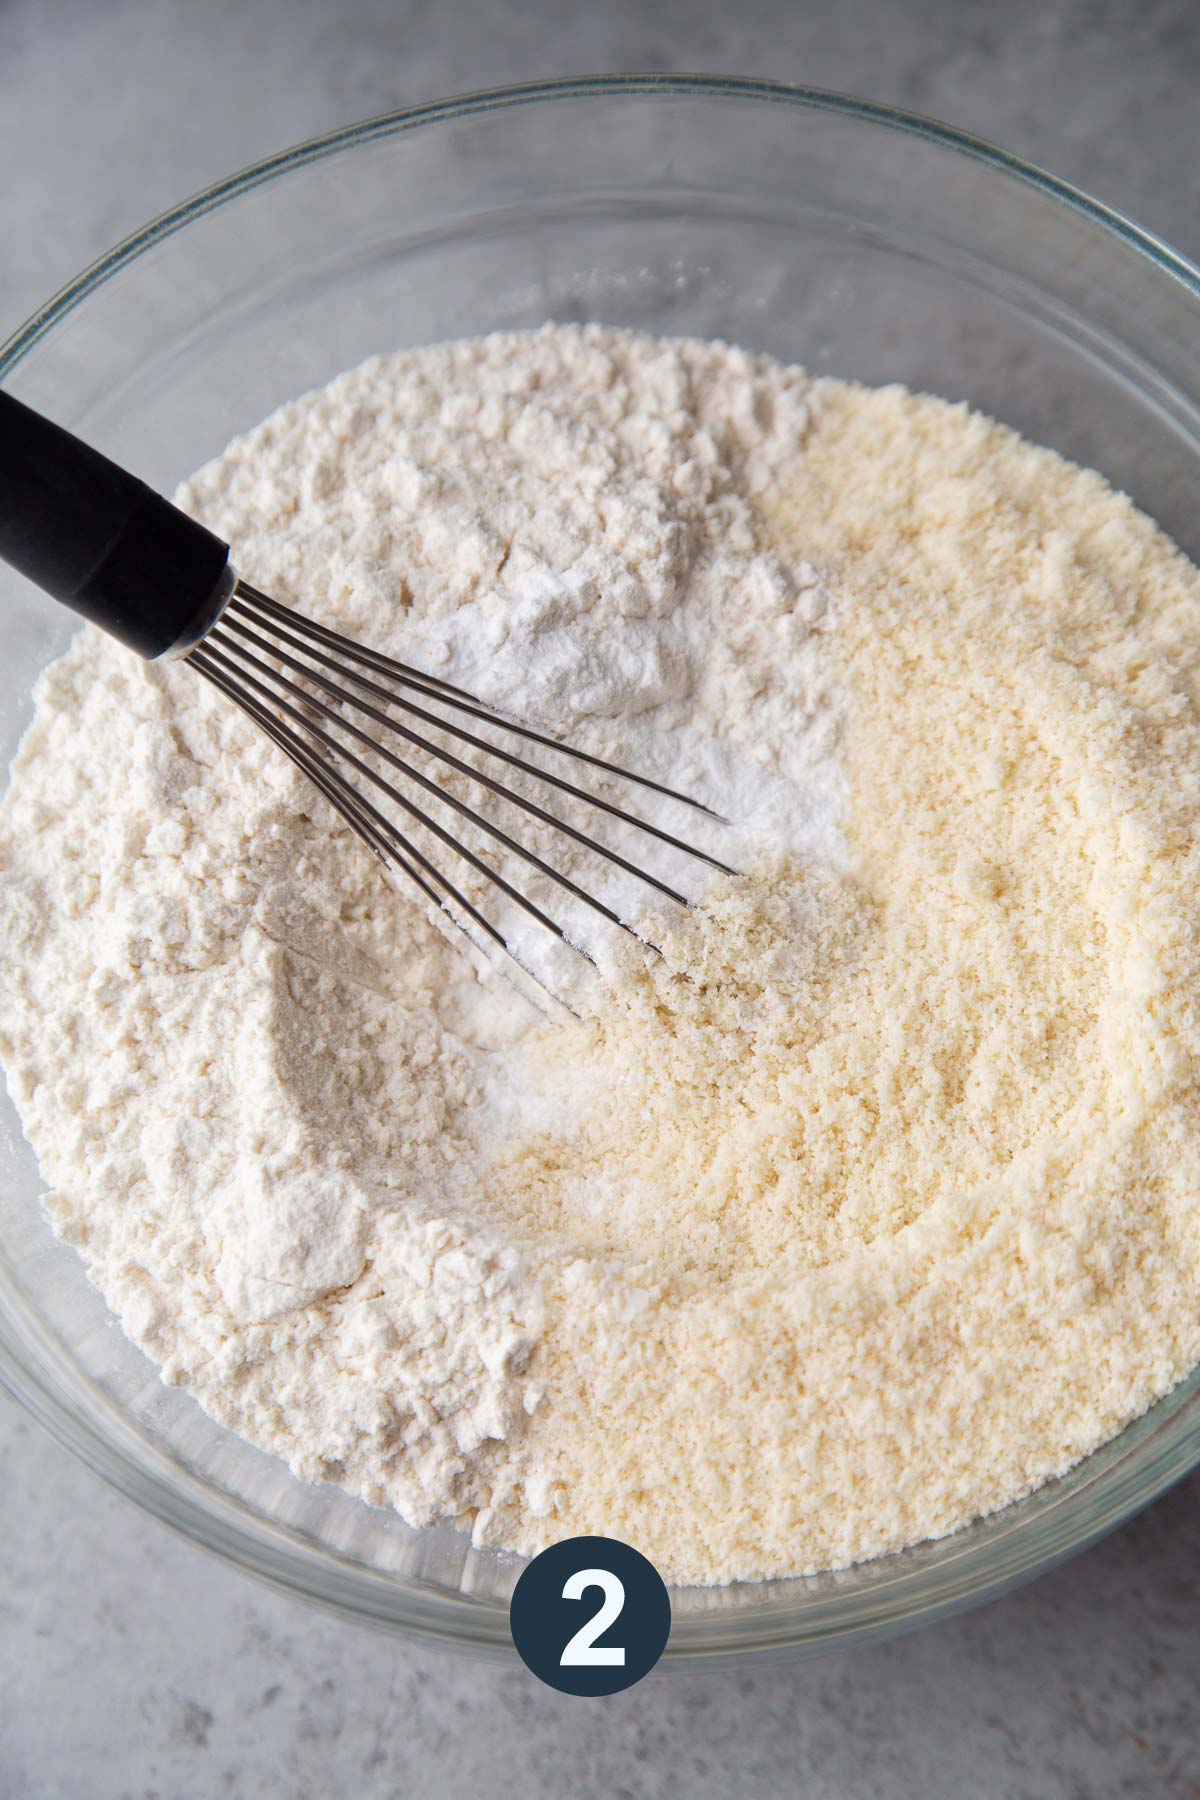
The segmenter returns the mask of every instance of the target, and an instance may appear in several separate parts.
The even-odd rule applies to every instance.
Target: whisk
[[[626,854],[579,821],[589,814],[615,828],[628,849],[633,841],[732,875],[719,857],[608,796],[622,783],[715,820],[720,815],[688,795],[573,746],[440,678],[353,641],[270,597],[234,573],[229,546],[130,474],[11,395],[0,391],[0,558],[145,659],[181,659],[245,713],[284,752],[385,867],[404,876],[481,950],[493,947],[530,975],[531,959],[505,922],[514,908],[552,940],[592,961],[581,931],[544,897],[547,888],[620,930],[635,931],[619,907],[553,861],[547,843],[565,840],[648,895],[686,906],[686,892],[645,863],[645,850]],[[516,834],[533,825],[546,856]],[[485,909],[484,892],[503,900],[504,914]],[[561,1001],[543,976],[533,975],[540,989]],[[532,796],[549,788],[552,804]]]

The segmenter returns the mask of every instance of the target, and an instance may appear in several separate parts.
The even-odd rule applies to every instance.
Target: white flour
[[[833,1567],[957,1527],[1068,1467],[1175,1383],[1200,1355],[1200,944],[1200,578],[1144,517],[1094,477],[945,402],[823,381],[728,348],[572,327],[386,357],[285,408],[188,484],[184,501],[233,543],[246,576],[307,610],[735,814],[734,859],[750,873],[653,922],[663,961],[617,940],[604,951],[611,981],[579,1026],[546,1027],[494,976],[482,981],[274,750],[187,668],[149,669],[89,631],[48,674],[0,816],[0,1053],[51,1192],[46,1205],[135,1340],[217,1418],[293,1465],[422,1523],[448,1514],[486,1542],[529,1551],[562,1536],[605,1531],[637,1545],[672,1581],[722,1581]]]
[[[9,1084],[52,1190],[46,1205],[135,1340],[213,1413],[311,1478],[330,1478],[416,1522],[469,1514],[537,1472],[515,1471],[522,1424],[542,1398],[531,1364],[543,1306],[538,1258],[496,1232],[474,1144],[507,1136],[528,1096],[496,1054],[539,1024],[503,982],[483,986],[272,748],[188,669],[148,669],[91,630],[45,675],[2,816],[4,993],[0,1037]],[[818,635],[828,597],[810,566],[783,562],[764,547],[750,500],[794,452],[809,420],[804,375],[717,345],[674,344],[595,330],[560,330],[382,358],[281,411],[193,480],[182,500],[234,544],[239,569],[284,600],[569,733],[575,742],[667,779],[809,853],[839,854],[829,659]],[[96,744],[129,745],[129,756],[95,756]]]

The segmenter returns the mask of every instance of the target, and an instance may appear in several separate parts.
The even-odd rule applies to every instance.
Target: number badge
[[[510,1628],[516,1648],[529,1669],[543,1682],[565,1694],[600,1696],[616,1693],[638,1682],[658,1662],[669,1636],[671,1614],[668,1590],[653,1565],[637,1551],[613,1538],[575,1537],[549,1547],[531,1561],[518,1580],[510,1604]]]

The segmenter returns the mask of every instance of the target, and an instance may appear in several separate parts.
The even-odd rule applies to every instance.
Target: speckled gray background
[[[4,1400],[0,1426],[0,1800],[333,1800],[503,1795],[838,1800],[1094,1800],[1158,1794],[1200,1800],[1200,1478],[1194,1477],[1105,1544],[1014,1597],[912,1638],[794,1668],[651,1679],[607,1702],[562,1700],[525,1675],[398,1643],[336,1623],[228,1572],[120,1502]],[[0,0],[0,336],[73,272],[146,217],[233,168],[298,139],[394,106],[485,85],[555,74],[658,67],[763,74],[863,92],[933,113],[995,139],[1100,195],[1195,256],[1200,252],[1197,138],[1200,8],[1186,0],[1007,0],[1003,3],[860,0],[609,0],[574,8],[560,0],[402,0]]]

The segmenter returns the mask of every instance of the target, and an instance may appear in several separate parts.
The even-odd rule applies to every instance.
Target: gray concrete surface
[[[4,1401],[0,1415],[0,1800],[285,1800],[479,1795],[769,1800],[794,1793],[816,1800],[1116,1800],[1117,1795],[1200,1797],[1200,1477],[1187,1482],[1114,1538],[1020,1594],[913,1638],[799,1667],[651,1679],[607,1703],[561,1700],[523,1674],[392,1641],[329,1620],[226,1570],[133,1511]],[[117,237],[205,182],[282,145],[395,105],[503,81],[607,69],[670,68],[758,73],[850,89],[923,109],[992,137],[1087,187],[1192,253],[1200,253],[1195,96],[1200,75],[1200,11],[1186,0],[1101,4],[1070,0],[790,3],[786,0],[619,0],[574,8],[557,0],[495,0],[477,7],[374,0],[0,0],[0,334]]]

